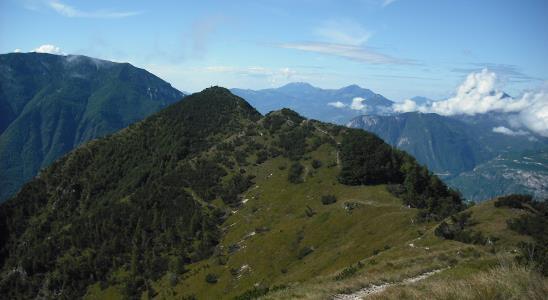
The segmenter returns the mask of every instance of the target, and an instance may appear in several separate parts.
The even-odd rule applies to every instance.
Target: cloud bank
[[[423,105],[419,105],[413,100],[406,100],[393,106],[394,111],[401,112],[417,111],[427,113],[435,113],[446,116],[457,115],[470,115],[483,114],[491,112],[506,113],[512,114],[511,124],[514,129],[525,128],[543,136],[548,137],[548,89],[546,85],[542,88],[536,91],[527,92],[518,98],[513,98],[502,92],[497,89],[497,74],[486,69],[481,70],[483,71],[469,74],[463,83],[457,88],[455,96],[448,99]],[[505,129],[497,127],[493,131],[505,134],[515,134],[521,132],[505,128]]]

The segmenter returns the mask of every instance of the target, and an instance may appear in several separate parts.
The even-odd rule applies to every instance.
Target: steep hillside
[[[109,134],[141,119],[182,98],[183,94],[152,74],[126,63],[115,63],[83,56],[65,56],[37,53],[12,53],[0,55],[0,170],[0,202],[16,192],[24,182],[36,175],[40,169],[46,167],[62,155],[86,141]]]
[[[389,111],[393,102],[380,95],[375,93],[371,90],[362,88],[356,85],[352,85],[338,89],[322,89],[311,85],[307,83],[291,83],[284,86],[277,88],[258,90],[234,89],[230,90],[235,94],[247,100],[262,113],[266,113],[283,108],[289,108],[308,118],[339,124],[345,124],[349,120],[361,114],[366,113],[383,114]],[[357,106],[351,107],[353,99],[358,97],[362,98],[364,102],[356,102]]]
[[[108,137],[87,143],[60,159],[25,186],[16,196],[0,206],[0,262],[1,266],[0,294],[7,298],[61,297],[72,298],[84,296],[103,298],[115,295],[132,298],[164,292],[227,297],[245,292],[258,282],[278,278],[283,282],[307,280],[316,275],[326,274],[368,255],[375,254],[416,236],[419,224],[438,221],[465,208],[459,196],[408,155],[391,147],[375,136],[366,132],[304,119],[294,112],[286,109],[262,116],[246,102],[225,89],[214,87],[193,95],[144,120]],[[178,290],[158,288],[165,284]],[[218,267],[211,267],[211,261],[218,261]]]

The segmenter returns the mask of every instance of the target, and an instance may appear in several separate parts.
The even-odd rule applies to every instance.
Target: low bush
[[[323,205],[329,205],[335,203],[336,203],[337,199],[336,196],[332,195],[325,195],[321,197],[321,201]]]
[[[300,249],[298,253],[297,257],[300,261],[302,259],[313,252],[314,250],[313,248],[309,246],[306,246]]]
[[[314,169],[317,169],[321,167],[322,166],[322,162],[318,160],[317,161],[316,159],[312,161],[311,164]]]
[[[296,162],[291,165],[288,175],[288,180],[290,183],[297,184],[302,182],[303,181],[301,177],[303,173],[304,169],[303,165],[302,165],[298,162]]]
[[[339,281],[350,277],[354,275],[358,270],[358,268],[353,266],[350,266],[346,268],[345,269],[335,276],[335,280]]]
[[[214,284],[218,282],[218,276],[215,274],[210,273],[206,275],[205,280],[207,283]]]

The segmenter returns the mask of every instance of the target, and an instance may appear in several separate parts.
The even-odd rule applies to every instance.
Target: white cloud
[[[446,100],[432,103],[430,111],[443,115],[465,114],[470,115],[481,114],[493,111],[500,112],[518,112],[525,108],[529,103],[520,99],[515,99],[508,97],[502,92],[497,90],[495,86],[497,79],[496,73],[483,69],[481,72],[469,74],[463,84],[458,87],[457,92],[455,96]]]
[[[418,111],[419,109],[419,107],[416,102],[410,99],[407,99],[400,103],[395,103],[393,106],[394,111],[399,112],[405,112]]]
[[[316,34],[325,39],[333,43],[339,44],[352,45],[356,46],[365,44],[372,35],[372,33],[364,28],[359,24],[355,22],[347,20],[332,20],[328,21],[316,30]]]
[[[526,131],[520,130],[515,131],[506,127],[502,126],[498,126],[500,127],[494,127],[492,130],[493,132],[508,135],[514,136],[523,135],[527,135],[528,133]]]
[[[103,10],[97,11],[83,11],[72,6],[68,5],[56,0],[49,2],[49,6],[55,11],[59,14],[66,17],[75,18],[122,18],[134,16],[141,14],[143,12],[133,11],[107,11]]]
[[[320,38],[320,41],[309,41],[274,44],[275,47],[298,50],[303,51],[339,57],[363,63],[378,64],[413,64],[414,62],[410,60],[396,58],[380,52],[374,48],[365,46],[367,42],[373,34],[373,33],[354,21],[345,19],[339,20],[331,20],[327,21],[317,28],[314,33]]]
[[[354,97],[350,106],[351,109],[354,110],[362,110],[366,109],[367,106],[363,103],[365,100],[364,98],[360,97]]]
[[[64,54],[59,47],[49,44],[44,44],[33,50],[33,52],[41,53],[58,54]]]
[[[406,100],[393,106],[394,111],[401,112],[413,111],[426,112],[431,112],[446,116],[455,115],[471,115],[482,114],[492,112],[507,113],[511,113],[512,117],[509,120],[510,125],[515,128],[526,128],[548,138],[548,88],[546,86],[539,90],[525,93],[520,98],[513,98],[496,89],[497,77],[495,73],[485,69],[481,71],[469,74],[463,83],[457,88],[456,95],[448,99],[423,105],[417,105],[413,100]],[[508,134],[510,132],[498,127],[496,132]],[[520,131],[512,131],[515,133]]]
[[[303,42],[301,43],[288,43],[278,44],[277,47],[288,49],[292,49],[329,55],[340,57],[360,62],[375,64],[411,64],[411,62],[407,60],[398,59],[375,51],[365,47],[359,46],[332,43],[314,42]]]
[[[548,137],[548,90],[539,90],[541,91],[525,93],[522,97],[522,101],[529,103],[519,114],[519,119],[524,127],[528,128],[533,131],[545,137]]]
[[[21,49],[17,48],[18,49],[13,50],[14,53],[21,53]]]
[[[330,102],[326,105],[332,106],[336,108],[343,108],[347,106],[347,105],[340,101],[335,101],[337,102]]]
[[[385,7],[391,4],[397,0],[382,0],[382,6]]]

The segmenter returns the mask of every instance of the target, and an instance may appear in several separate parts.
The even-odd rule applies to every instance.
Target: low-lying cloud
[[[446,116],[459,115],[470,115],[483,114],[491,112],[506,113],[511,113],[513,117],[510,123],[514,130],[498,128],[496,132],[506,134],[519,133],[518,129],[527,129],[543,136],[548,137],[548,89],[546,86],[538,90],[525,93],[520,98],[513,98],[501,91],[497,89],[497,74],[484,68],[481,72],[476,72],[469,74],[465,80],[457,89],[455,96],[445,100],[433,102],[429,104],[421,105],[412,100],[406,100],[400,103],[394,104],[393,108],[395,112],[404,112],[417,111],[425,113],[435,113]]]
[[[331,106],[335,107],[336,108],[343,108],[347,106],[347,105],[340,101],[337,101],[333,102],[329,102],[328,105]]]
[[[523,130],[513,130],[503,126],[498,126],[500,127],[495,127],[491,130],[494,132],[512,136],[526,135],[529,133]]]
[[[33,50],[33,52],[41,53],[58,54],[64,54],[59,47],[49,44],[44,44]]]
[[[361,97],[357,97],[353,98],[351,105],[350,103],[350,108],[353,110],[364,110],[368,107],[363,103],[365,100],[365,99]]]

